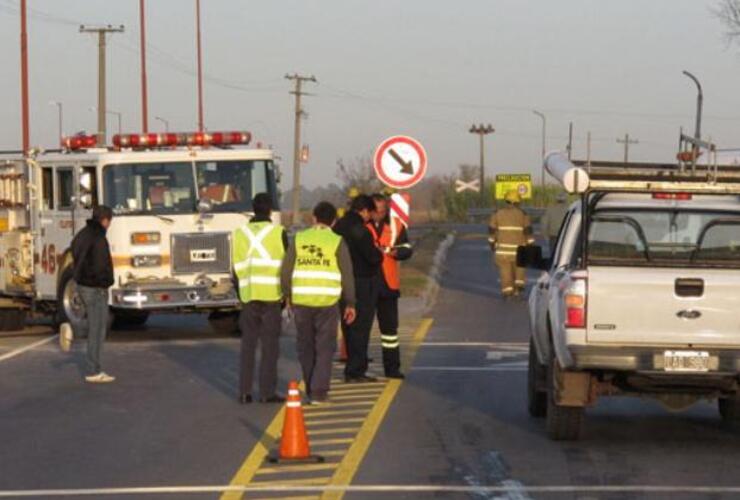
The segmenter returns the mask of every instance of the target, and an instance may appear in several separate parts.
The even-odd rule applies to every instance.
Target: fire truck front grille
[[[188,233],[186,234],[176,234],[172,236],[172,268],[174,273],[229,273],[231,268],[230,243],[230,233]]]

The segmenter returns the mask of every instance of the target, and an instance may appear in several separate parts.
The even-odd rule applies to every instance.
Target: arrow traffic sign
[[[374,157],[374,169],[379,180],[388,186],[397,189],[407,189],[418,183],[425,175],[427,167],[427,157],[423,146],[413,138],[405,136],[395,136],[384,140],[376,150]]]
[[[468,182],[463,181],[458,179],[456,182],[456,187],[455,189],[458,194],[467,190],[478,192],[480,191],[480,183],[479,179]]]

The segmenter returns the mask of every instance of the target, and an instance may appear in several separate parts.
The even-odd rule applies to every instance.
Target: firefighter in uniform
[[[252,205],[255,215],[252,220],[235,231],[233,237],[233,268],[238,281],[239,295],[242,306],[239,322],[242,335],[241,346],[240,393],[239,401],[243,404],[252,402],[252,392],[257,344],[260,344],[261,355],[259,373],[259,383],[260,403],[281,403],[285,399],[276,393],[277,379],[277,365],[279,354],[279,338],[281,331],[282,294],[280,282],[280,272],[287,245],[287,237],[283,226],[272,223],[270,217],[272,206],[271,198],[266,192],[255,195]]]
[[[413,252],[404,226],[400,225],[396,241],[392,243],[392,231],[388,211],[388,200],[383,194],[375,194],[373,198],[376,210],[368,227],[378,247],[383,252],[382,271],[383,278],[379,292],[376,307],[376,314],[381,334],[381,343],[385,377],[403,379],[404,376],[400,370],[400,353],[398,333],[399,320],[398,303],[400,292],[399,262],[410,258]]]
[[[534,240],[529,216],[518,206],[522,202],[518,191],[510,190],[505,195],[506,206],[496,211],[491,217],[489,224],[489,242],[495,254],[495,262],[499,271],[502,295],[506,298],[520,295],[525,286],[525,269],[516,266],[517,247],[532,244]]]

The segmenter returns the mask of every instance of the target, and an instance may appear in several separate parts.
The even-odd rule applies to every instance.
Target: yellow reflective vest
[[[297,305],[312,307],[326,307],[334,305],[339,301],[342,290],[342,278],[336,254],[342,238],[327,227],[315,227],[300,232],[296,235],[295,242],[296,260],[292,276],[292,302]]]
[[[282,294],[280,282],[280,272],[285,252],[283,241],[284,227],[266,221],[264,222],[251,222],[242,226],[235,231],[233,237],[233,266],[238,282],[240,300],[244,303],[255,301],[275,302],[282,300]]]

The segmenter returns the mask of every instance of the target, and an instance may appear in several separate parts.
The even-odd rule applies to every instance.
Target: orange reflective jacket
[[[391,229],[389,223],[383,223],[381,234],[378,234],[373,224],[369,223],[367,226],[372,235],[376,244],[383,252],[383,256],[382,269],[386,284],[392,290],[396,291],[400,289],[400,284],[399,265],[398,261],[385,251],[391,249]]]

